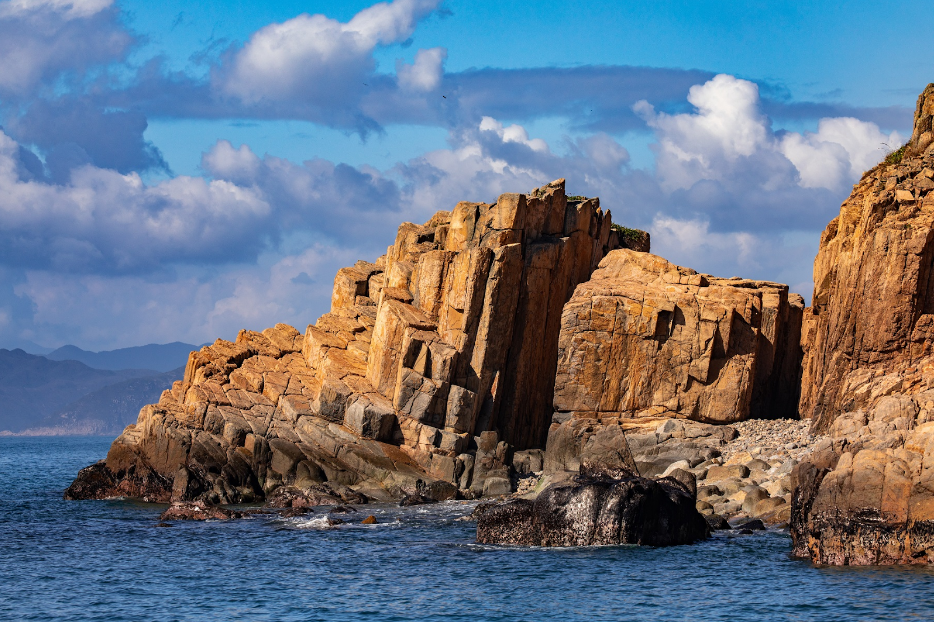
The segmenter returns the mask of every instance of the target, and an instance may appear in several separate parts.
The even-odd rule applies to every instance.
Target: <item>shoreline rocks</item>
[[[687,486],[673,478],[654,479],[643,478],[623,470],[589,469],[585,468],[569,484],[548,486],[535,500],[512,499],[477,509],[477,542],[485,544],[505,544],[529,546],[585,546],[619,544],[635,544],[653,546],[668,546],[692,543],[710,536],[707,521],[694,509],[694,499]]]
[[[723,279],[681,267],[649,253],[620,249],[607,254],[589,280],[580,284],[564,308],[561,320],[554,398],[556,424],[575,417],[631,419],[642,417],[674,417],[709,423],[729,423],[754,417],[772,418],[796,414],[798,371],[800,364],[800,329],[803,299],[783,284],[734,278]]]
[[[622,249],[608,253],[590,280],[578,286],[564,310],[559,341],[554,413],[545,452],[545,472],[575,472],[584,461],[613,465],[626,464],[626,452],[640,452],[644,458],[638,466],[643,476],[660,473],[648,463],[665,463],[664,439],[638,432],[667,419],[693,421],[679,430],[703,430],[698,436],[727,434],[725,427],[708,425],[729,423],[754,417],[795,416],[800,355],[799,336],[803,300],[785,285],[768,282],[718,278],[675,265],[655,255]],[[683,437],[677,449],[693,466],[714,457],[707,442],[695,443]]]
[[[934,386],[934,206],[934,152],[931,121],[934,110],[934,87],[931,83],[918,99],[913,138],[900,153],[866,173],[823,233],[815,267],[814,305],[805,316],[805,360],[800,411],[828,438],[817,444],[808,460],[795,468],[791,528],[794,554],[824,565],[927,564],[934,562]]]
[[[464,202],[421,225],[404,222],[384,257],[341,269],[335,278],[331,310],[303,333],[283,323],[260,333],[242,330],[234,343],[221,340],[190,355],[184,376],[115,440],[105,460],[82,470],[64,495],[71,500],[125,496],[160,502],[200,502],[175,508],[178,514],[215,516],[210,504],[264,501],[296,512],[321,503],[428,502],[521,494],[479,512],[478,542],[565,546],[628,542],[662,545],[693,541],[728,522],[743,530],[790,522],[794,554],[821,564],[934,564],[934,83],[919,98],[911,142],[863,176],[821,237],[812,308],[782,284],[699,274],[648,253],[648,235],[622,236],[595,199],[569,200],[561,179],[527,194],[502,194],[494,204]]]
[[[178,502],[174,503],[160,515],[159,521],[184,520],[202,521],[209,520],[227,520],[245,517],[244,513],[230,510],[225,508],[195,501],[196,502]]]

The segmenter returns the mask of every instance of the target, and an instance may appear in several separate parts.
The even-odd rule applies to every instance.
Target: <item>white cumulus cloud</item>
[[[527,131],[523,126],[516,124],[505,126],[499,121],[491,117],[483,117],[479,126],[480,130],[486,132],[493,132],[499,136],[504,143],[518,143],[524,145],[537,152],[548,152],[548,144],[543,140],[538,138],[530,139]]]
[[[25,265],[48,266],[66,272],[151,270],[164,262],[229,260],[240,254],[244,259],[254,255],[263,243],[257,236],[257,225],[264,225],[271,206],[255,191],[227,181],[181,176],[148,187],[135,172],[126,175],[88,165],[75,168],[68,184],[55,184],[21,177],[20,145],[0,131],[0,248],[0,260]]]
[[[656,133],[658,179],[667,191],[692,188],[696,183],[714,181],[729,184],[737,176],[755,169],[764,189],[775,189],[788,185],[783,159],[793,165],[800,187],[840,190],[881,159],[883,144],[898,145],[901,139],[897,133],[883,134],[876,124],[852,118],[827,118],[820,120],[817,133],[774,132],[767,116],[762,113],[758,87],[751,82],[722,74],[701,85],[690,88],[688,100],[697,111],[673,115],[657,112],[644,100],[633,107]]]
[[[122,58],[134,39],[119,22],[117,10],[113,9],[111,0],[13,0],[0,3],[0,96],[21,98],[28,96],[38,89],[46,87],[64,72],[82,72],[94,66],[113,62]]]
[[[254,33],[242,49],[236,51],[228,67],[221,68],[220,78],[222,89],[248,103],[308,97],[323,104],[362,90],[361,78],[371,72],[375,66],[372,53],[376,46],[404,41],[413,33],[417,23],[437,7],[441,0],[395,0],[389,3],[378,3],[359,12],[346,24],[319,14],[315,15],[303,14],[282,23],[271,24]]]
[[[878,162],[884,154],[898,147],[904,141],[898,133],[883,134],[875,124],[848,117],[820,119],[817,133],[788,133],[782,137],[779,148],[786,157],[793,162],[800,174],[802,186],[810,188],[825,188],[834,189],[844,187]]]
[[[113,5],[113,0],[10,0],[0,3],[0,17],[19,15],[21,16],[48,10],[60,12],[68,19],[76,19],[91,16]]]
[[[419,50],[412,65],[397,60],[396,67],[399,85],[408,90],[426,92],[436,89],[440,84],[443,73],[443,65],[448,52],[442,47]]]

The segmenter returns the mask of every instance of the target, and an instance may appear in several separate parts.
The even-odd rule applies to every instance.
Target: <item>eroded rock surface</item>
[[[904,386],[893,392],[892,375],[881,373],[858,386],[848,411],[836,417],[828,430],[828,437],[816,445],[812,455],[793,471],[792,533],[795,555],[810,558],[817,563],[841,565],[906,564],[934,564],[934,391],[924,385]]]
[[[792,532],[795,554],[826,564],[909,564],[934,562],[934,349],[934,174],[931,120],[934,110],[934,85],[929,85],[918,101],[914,134],[900,162],[883,163],[865,174],[823,234],[815,266],[814,306],[805,314],[805,360],[800,412],[813,419],[814,429],[830,435],[794,473],[795,488],[792,511]]]
[[[178,502],[174,503],[160,515],[160,521],[179,520],[192,520],[196,521],[215,520],[225,520],[244,517],[242,513],[196,501],[192,502]]]
[[[800,358],[799,329],[804,299],[788,292],[787,285],[762,281],[717,278],[675,265],[655,255],[620,248],[604,258],[590,280],[578,286],[562,315],[554,405],[560,416],[587,415],[601,417],[675,416],[710,423],[727,423],[755,416],[769,418],[794,414],[797,398],[794,392]]]
[[[670,417],[719,424],[759,417],[795,416],[800,349],[799,340],[803,300],[784,285],[770,282],[718,278],[682,268],[654,255],[623,249],[608,253],[590,280],[578,286],[564,310],[558,348],[558,362],[554,401],[555,413],[549,435],[545,460],[545,473],[557,471],[575,472],[583,461],[621,467],[627,465],[625,436]],[[675,451],[687,454],[693,465],[714,457],[706,443],[693,448],[689,439],[681,439]],[[659,470],[642,463],[643,475],[656,474]],[[629,442],[630,449],[637,450],[633,443],[649,442],[644,435]],[[651,446],[650,451],[665,453],[666,448]]]
[[[281,488],[290,508],[323,499],[359,502],[353,495],[382,500],[421,497],[429,500],[510,493],[513,452],[543,447],[552,413],[557,345],[562,308],[578,283],[587,279],[606,252],[620,246],[620,237],[596,199],[568,201],[562,179],[528,194],[503,194],[495,204],[461,202],[450,212],[439,212],[423,226],[404,222],[388,252],[374,263],[360,262],[337,272],[330,310],[303,334],[283,323],[261,332],[242,331],[234,343],[221,340],[190,355],[184,376],[115,440],[105,461],[83,470],[65,495],[70,498],[141,497],[154,501],[202,499],[212,503],[258,502]],[[647,236],[636,236],[638,244],[647,245]]]
[[[675,478],[651,479],[640,477],[624,469],[585,469],[571,483],[549,486],[534,500],[514,499],[477,509],[477,543],[533,546],[580,546],[622,544],[665,546],[692,543],[707,537],[709,533],[707,521],[695,510],[695,500],[689,487]]]
[[[818,429],[828,430],[835,417],[849,410],[855,388],[866,385],[866,374],[897,374],[906,386],[918,382],[924,369],[917,364],[931,355],[934,342],[934,246],[934,192],[934,148],[930,147],[931,115],[934,108],[934,85],[930,85],[919,99],[915,133],[906,150],[914,153],[927,143],[922,155],[906,155],[898,164],[882,164],[867,172],[841,207],[839,216],[831,221],[823,232],[814,270],[815,287],[812,305],[804,317],[805,348],[800,409],[802,416],[814,419]]]

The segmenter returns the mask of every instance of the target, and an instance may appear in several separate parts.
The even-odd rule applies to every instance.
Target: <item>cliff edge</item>
[[[863,176],[823,234],[815,264],[813,305],[804,316],[804,360],[800,412],[813,420],[813,429],[831,437],[818,446],[809,461],[798,466],[792,476],[796,486],[792,507],[792,532],[795,554],[826,564],[913,564],[934,562],[934,334],[934,136],[932,130],[934,87],[931,83],[919,97],[911,141]]]

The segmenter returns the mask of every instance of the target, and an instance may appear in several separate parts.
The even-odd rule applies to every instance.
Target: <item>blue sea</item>
[[[455,520],[471,511],[472,504],[457,502],[403,509],[391,506],[360,506],[360,513],[340,516],[349,523],[330,528],[323,526],[326,508],[306,517],[287,519],[259,516],[236,521],[174,523],[172,527],[157,527],[163,506],[125,501],[63,501],[62,492],[78,470],[106,455],[109,438],[0,438],[0,620],[137,621],[349,621],[364,620],[563,621],[685,620],[726,621],[811,620],[934,620],[934,571],[922,569],[864,568],[821,568],[787,557],[791,542],[786,532],[772,531],[743,536],[721,532],[703,544],[659,549],[626,546],[571,549],[528,549],[475,545],[475,524]],[[371,512],[380,523],[367,527],[358,523]]]

